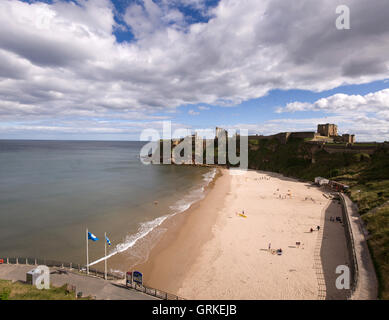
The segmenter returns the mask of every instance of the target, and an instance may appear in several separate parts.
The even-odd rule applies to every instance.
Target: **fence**
[[[139,285],[134,282],[130,283],[132,284],[123,285],[122,287],[124,287],[128,289],[133,289],[158,298],[160,299],[167,300],[185,300],[185,299],[158,289],[151,288],[143,285]]]
[[[86,266],[78,264],[66,262],[61,262],[53,260],[49,260],[36,258],[12,257],[0,257],[0,262],[7,264],[12,264],[35,265],[45,265],[49,267],[65,268],[72,270],[77,271],[83,274],[87,274]],[[105,279],[105,273],[97,270],[89,268],[89,275],[99,277]],[[118,275],[110,273],[107,273],[107,280],[124,280],[125,276]]]
[[[352,296],[356,288],[358,280],[358,267],[355,249],[353,235],[350,222],[350,217],[345,200],[343,194],[339,193],[339,197],[342,205],[342,211],[345,230],[345,234],[347,241],[347,245],[349,253],[351,271],[351,275],[352,279],[350,285],[350,293],[349,298]]]
[[[49,267],[65,268],[71,270],[78,271],[79,273],[87,275],[87,271],[86,266],[78,264],[73,263],[61,262],[53,260],[39,259],[35,258],[9,257],[0,257],[0,264],[5,264],[38,265],[45,265]],[[172,294],[160,290],[137,284],[133,282],[131,285],[117,285],[124,288],[129,289],[133,289],[158,298],[165,300],[184,300],[184,299]],[[89,268],[89,276],[94,276],[105,279],[105,273],[95,269]],[[125,280],[125,275],[121,276],[111,273],[107,273],[107,280]]]

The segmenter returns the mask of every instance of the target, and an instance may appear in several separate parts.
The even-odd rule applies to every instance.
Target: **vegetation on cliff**
[[[66,284],[60,287],[52,287],[46,290],[39,290],[34,286],[18,281],[14,282],[7,280],[0,280],[0,300],[76,300],[77,298],[74,292],[68,292]],[[89,300],[90,296],[85,298],[79,298],[85,300]]]

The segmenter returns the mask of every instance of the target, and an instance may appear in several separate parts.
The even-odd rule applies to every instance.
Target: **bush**
[[[11,292],[12,291],[8,288],[3,288],[1,292],[0,293],[0,300],[8,300]]]

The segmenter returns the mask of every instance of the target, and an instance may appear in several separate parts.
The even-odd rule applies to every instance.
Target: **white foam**
[[[209,184],[215,177],[217,171],[216,169],[212,169],[212,170],[204,174],[203,175],[203,179],[204,183],[201,187],[194,189],[193,189],[185,196],[180,200],[176,202],[177,203],[172,206],[170,206],[170,208],[173,212],[172,216],[173,215],[183,212],[190,208],[191,205],[200,200],[204,198],[205,194],[204,196],[205,187],[209,185]]]
[[[214,169],[202,175],[204,183],[201,187],[196,189],[192,189],[189,193],[180,200],[176,202],[173,206],[169,206],[173,213],[159,217],[151,221],[141,223],[137,233],[132,235],[128,235],[123,242],[117,245],[113,251],[106,256],[99,259],[89,264],[91,266],[103,261],[117,254],[125,251],[132,247],[141,239],[145,237],[152,231],[157,227],[161,225],[165,220],[179,213],[181,213],[189,209],[192,204],[204,198],[204,191],[206,186],[215,178],[217,170]]]
[[[168,217],[166,214],[165,216],[159,217],[151,221],[147,222],[141,224],[137,233],[132,235],[127,236],[124,242],[117,245],[113,251],[108,255],[97,260],[88,265],[91,266],[103,261],[119,253],[123,252],[127,250],[136,244],[136,242],[148,235],[154,228],[162,224]]]

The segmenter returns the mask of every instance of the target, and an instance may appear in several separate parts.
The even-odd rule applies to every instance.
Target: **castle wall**
[[[318,134],[314,132],[292,132],[290,135],[291,138],[300,138],[305,139],[307,138],[314,139]]]

